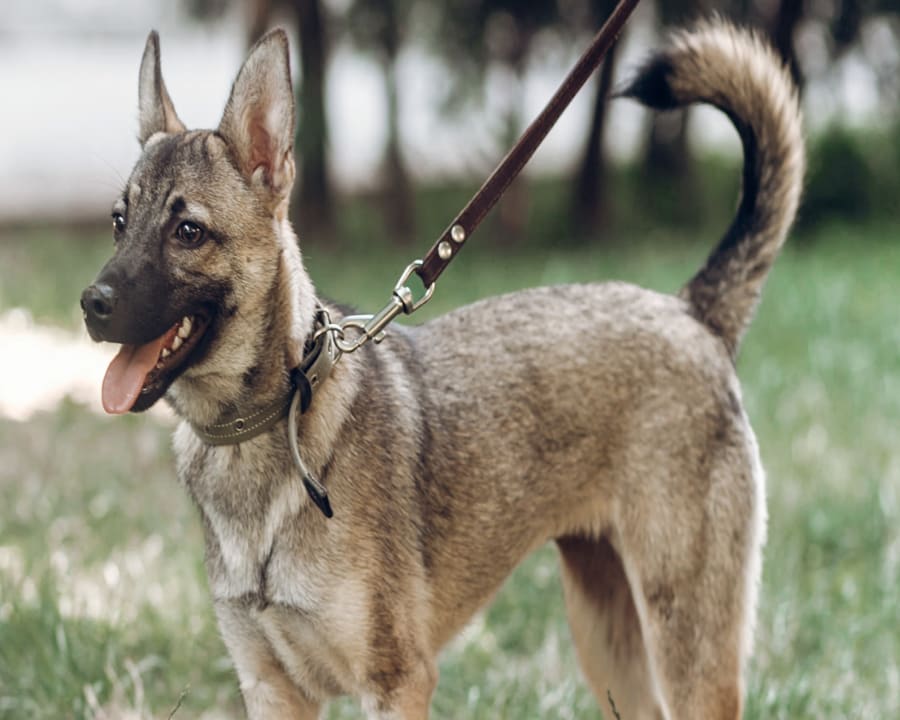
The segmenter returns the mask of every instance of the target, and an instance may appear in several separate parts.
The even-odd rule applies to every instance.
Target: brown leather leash
[[[608,52],[639,0],[620,0],[587,49],[544,109],[532,123],[490,176],[426,254],[415,271],[427,289],[435,282],[487,214],[494,206],[534,153],[558,119]]]

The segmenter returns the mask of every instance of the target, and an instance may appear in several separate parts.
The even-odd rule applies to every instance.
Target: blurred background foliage
[[[345,41],[375,62],[384,80],[387,137],[376,189],[365,200],[388,237],[407,244],[422,227],[417,209],[432,191],[418,182],[404,150],[399,98],[404,91],[398,73],[398,58],[412,38],[440,60],[449,77],[443,108],[451,117],[485,105],[491,74],[500,74],[514,98],[528,70],[554,51],[583,48],[616,4],[611,0],[339,0],[251,0],[243,4],[249,45],[273,24],[284,23],[296,28],[302,67],[296,84],[300,111],[296,143],[301,169],[294,206],[295,222],[306,237],[333,239],[353,234],[339,220],[329,168],[325,86],[331,48]],[[658,33],[714,11],[766,34],[788,64],[802,92],[812,79],[841,74],[846,59],[865,66],[877,79],[880,117],[863,124],[844,122],[838,112],[826,128],[810,137],[811,162],[800,227],[807,230],[835,219],[854,220],[892,212],[900,187],[900,9],[894,0],[665,0],[644,0],[637,25],[625,32]],[[654,222],[694,226],[720,220],[719,211],[733,202],[735,182],[723,182],[719,164],[688,143],[689,111],[647,118],[641,150],[629,164],[613,163],[608,156],[607,116],[619,55],[614,48],[587,92],[592,94],[592,110],[578,160],[567,175],[540,179],[539,183],[554,185],[555,206],[550,208],[554,237],[577,243],[616,236],[638,228],[649,196],[654,198]],[[524,177],[511,188],[496,215],[498,242],[547,241],[531,222],[539,191]],[[522,103],[512,102],[495,126],[499,148],[509,148],[532,117],[522,117]],[[234,10],[234,0],[185,0],[193,17],[208,21]],[[436,209],[446,221],[455,213],[453,204]]]

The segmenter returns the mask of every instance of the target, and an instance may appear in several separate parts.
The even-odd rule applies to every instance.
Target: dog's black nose
[[[80,303],[86,319],[90,322],[104,322],[113,314],[116,299],[114,290],[110,285],[103,283],[97,283],[87,288],[82,294]]]

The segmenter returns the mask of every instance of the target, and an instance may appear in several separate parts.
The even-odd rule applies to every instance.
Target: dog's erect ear
[[[294,138],[294,101],[290,75],[288,41],[284,31],[279,29],[266,34],[251,50],[235,81],[218,130],[233,149],[239,170],[254,186],[263,186],[278,202],[289,196],[294,176],[293,144]]]
[[[185,126],[178,117],[167,91],[162,76],[160,66],[159,38],[156,31],[151,31],[146,43],[139,74],[139,140],[142,147],[152,135],[158,132],[173,134],[186,131]]]

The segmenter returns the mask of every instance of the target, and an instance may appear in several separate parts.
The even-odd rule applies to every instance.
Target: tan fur
[[[753,141],[758,149],[756,175],[761,187],[753,213],[767,220],[753,239],[734,248],[720,247],[707,264],[687,286],[684,293],[702,320],[721,334],[734,354],[757,304],[765,277],[783,243],[798,206],[805,167],[804,147],[796,87],[782,78],[773,82],[773,69],[782,64],[774,49],[757,35],[748,33],[722,22],[704,22],[689,32],[676,33],[669,54],[678,60],[669,79],[672,91],[680,104],[707,102],[717,106],[755,134]]]
[[[128,221],[108,277],[163,267],[174,318],[213,298],[217,304],[206,348],[169,386],[166,397],[183,420],[174,437],[179,478],[197,505],[204,525],[209,583],[223,636],[234,662],[251,719],[314,718],[328,699],[341,693],[358,697],[369,718],[425,718],[437,677],[438,651],[486,604],[521,558],[550,539],[558,542],[568,612],[584,674],[603,705],[609,691],[625,718],[735,718],[741,715],[744,665],[750,650],[765,520],[763,475],[732,362],[765,276],[794,216],[804,162],[796,96],[775,55],[755,39],[718,21],[681,36],[636,78],[629,93],[658,106],[708,99],[735,118],[747,151],[744,200],[734,224],[706,265],[678,298],[619,283],[539,288],[482,301],[415,328],[393,327],[385,343],[343,357],[299,421],[302,460],[327,488],[336,514],[328,520],[309,502],[290,456],[285,422],[238,446],[205,445],[191,427],[264,406],[285,392],[312,326],[317,299],[284,210],[293,175],[290,147],[293,131],[285,35],[275,32],[256,45],[236,82],[219,130],[183,132],[172,126],[166,87],[148,68],[158,68],[158,46],[151,38],[142,71],[141,126],[144,151],[118,206]],[[165,238],[184,213],[206,226],[213,240],[188,251]],[[343,310],[325,302],[336,319]]]

